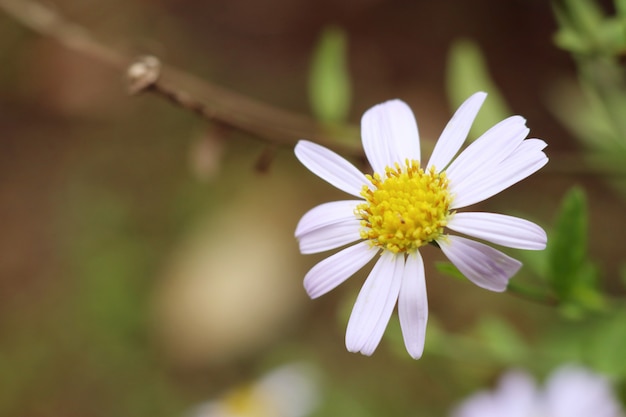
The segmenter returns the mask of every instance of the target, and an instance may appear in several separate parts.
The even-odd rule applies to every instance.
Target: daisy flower
[[[478,91],[463,103],[444,129],[427,164],[422,167],[418,130],[414,116],[407,104],[399,100],[387,101],[366,111],[361,120],[362,144],[374,174],[366,175],[345,159],[326,148],[305,140],[299,141],[295,148],[296,157],[311,171],[337,188],[357,198],[321,204],[307,212],[298,223],[295,233],[302,254],[309,254],[331,250],[356,242],[318,263],[304,277],[304,286],[310,298],[317,298],[338,286],[380,253],[379,257],[358,295],[347,326],[346,345],[348,351],[371,355],[379,343],[396,304],[406,349],[415,360],[422,356],[428,312],[424,267],[419,248],[430,243],[438,246],[452,263],[470,280],[480,287],[493,291],[505,291],[509,279],[522,267],[520,262],[485,244],[460,236],[448,234],[449,230],[507,247],[536,250],[545,249],[547,237],[543,229],[527,220],[495,213],[477,212],[457,213],[458,209],[483,201],[534,173],[548,162],[543,150],[547,144],[540,139],[525,139],[529,131],[522,116],[512,116],[496,124],[453,159],[461,147],[486,94]]]
[[[187,417],[305,417],[311,414],[317,406],[320,400],[316,374],[308,365],[297,363],[284,365],[275,369],[262,376],[259,380],[235,388],[224,394],[221,398],[203,403],[197,406],[187,414]]]
[[[452,413],[452,417],[564,417],[618,417],[623,416],[620,404],[608,380],[604,377],[579,366],[567,365],[554,372],[548,379],[543,390],[539,389],[532,378],[527,374],[521,371],[511,371],[502,377],[496,389],[492,391],[484,391],[473,395],[460,404]]]

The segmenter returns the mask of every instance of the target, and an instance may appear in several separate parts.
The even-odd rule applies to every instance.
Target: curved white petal
[[[540,139],[533,138],[522,141],[516,149],[499,163],[495,164],[490,163],[483,165],[480,169],[475,171],[460,181],[452,182],[450,188],[455,191],[461,189],[474,189],[480,184],[494,177],[499,176],[502,170],[524,160],[542,158],[546,155],[541,151],[548,145]]]
[[[346,220],[316,229],[302,235],[298,238],[300,251],[303,254],[308,254],[317,253],[337,248],[360,239],[360,220],[356,218]]]
[[[355,273],[371,260],[380,249],[371,246],[369,242],[363,241],[344,249],[329,257],[321,261],[310,269],[304,279],[304,286],[307,293],[312,299],[316,298],[328,292],[338,286]]]
[[[346,347],[349,352],[359,352],[365,355],[371,355],[379,343],[398,299],[404,268],[404,255],[397,255],[388,251],[384,251],[375,265],[359,293],[351,314],[346,331]]]
[[[547,143],[541,139],[535,138],[528,138],[521,143],[516,151],[517,152],[534,152],[541,151],[547,147]]]
[[[350,220],[355,218],[355,210],[357,205],[362,203],[364,200],[345,200],[341,201],[335,201],[321,204],[311,209],[302,216],[296,227],[295,234],[296,238],[320,228],[334,224]]]
[[[485,92],[477,92],[470,97],[459,107],[446,126],[439,138],[432,153],[426,168],[427,172],[432,165],[439,171],[445,169],[456,154],[466,139],[475,118],[487,95]]]
[[[408,255],[405,265],[404,273],[398,301],[398,313],[405,345],[408,352],[415,359],[419,359],[422,355],[424,347],[426,326],[428,317],[428,308],[425,275],[423,262],[420,253],[416,251],[414,254]]]
[[[463,213],[455,213],[448,221],[447,227],[454,231],[501,245],[514,248],[532,250],[540,250],[545,249],[547,240],[546,232],[539,226],[527,220],[516,217],[501,214],[481,212],[465,212]]]
[[[485,169],[489,167],[497,165],[515,150],[528,134],[529,130],[525,125],[525,119],[520,116],[512,116],[495,125],[467,147],[450,165],[446,171],[448,177],[451,185],[455,185],[460,184]]]
[[[526,178],[543,167],[548,161],[547,156],[538,148],[536,140],[528,143],[528,150],[523,143],[520,147],[521,151],[515,153],[500,163],[493,171],[483,172],[483,174],[461,184],[456,186],[451,183],[450,192],[455,195],[454,199],[451,205],[451,209],[456,209],[480,202],[500,192],[518,182]]]
[[[448,259],[458,268],[460,272],[477,285],[488,290],[499,292],[506,290],[509,279],[519,270],[522,264],[517,260],[485,244],[458,236],[447,235],[437,240],[437,242]]]
[[[364,151],[375,173],[384,174],[387,166],[393,167],[396,162],[402,165],[405,159],[420,161],[420,146],[417,125],[413,113],[407,104],[400,100],[392,100],[376,105],[365,112],[361,120],[361,132]]]
[[[309,141],[304,140],[300,140],[295,147],[295,154],[302,164],[315,174],[337,188],[345,192],[353,195],[359,197],[363,186],[367,184],[368,182],[364,175],[353,165],[341,156],[330,150],[324,147]]]

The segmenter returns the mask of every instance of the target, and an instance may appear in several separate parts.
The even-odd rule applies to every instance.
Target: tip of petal
[[[302,146],[306,146],[305,144],[310,141],[303,139],[299,139],[294,148],[294,153],[298,154],[298,149],[302,147]]]
[[[536,243],[537,244],[536,248],[538,248],[535,250],[543,250],[546,248],[547,244],[547,235],[545,231],[541,228],[539,228],[538,233],[538,239]]]
[[[486,99],[488,93],[487,93],[483,91],[478,91],[468,98],[468,100],[471,99],[477,99],[482,98],[482,100]]]
[[[364,349],[359,349],[352,347],[351,347],[346,344],[346,349],[351,353],[358,353],[364,356],[370,357],[371,356],[372,356],[374,352],[365,351]]]
[[[422,357],[423,353],[423,345],[421,349],[409,349],[407,346],[407,351],[411,357],[411,358],[415,360],[419,360]]]

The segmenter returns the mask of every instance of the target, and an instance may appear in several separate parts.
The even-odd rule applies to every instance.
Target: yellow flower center
[[[253,387],[247,385],[236,389],[228,394],[221,403],[226,411],[224,415],[252,417],[266,417],[275,416],[277,411],[275,405],[269,397],[260,395],[260,392]]]
[[[374,187],[364,186],[361,194],[367,202],[357,205],[356,214],[361,220],[361,237],[374,245],[395,253],[401,253],[413,251],[442,235],[447,222],[452,197],[448,189],[448,181],[445,173],[436,173],[434,167],[426,172],[419,167],[419,162],[406,160],[403,168],[397,162],[394,167],[386,167],[384,180],[378,173],[366,176]]]

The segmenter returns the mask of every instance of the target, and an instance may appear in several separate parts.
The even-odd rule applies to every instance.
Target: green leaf
[[[512,114],[499,90],[493,81],[488,71],[486,62],[480,49],[475,43],[469,40],[459,40],[454,43],[449,51],[447,69],[447,89],[449,101],[454,109],[456,108],[471,95],[478,91],[485,91],[490,95],[482,107],[471,130],[471,137],[475,138],[494,125]]]
[[[604,301],[597,289],[597,280],[598,272],[587,256],[587,211],[586,198],[582,189],[575,187],[568,192],[563,201],[554,232],[548,242],[548,278],[552,288],[566,306],[571,314],[579,309],[598,309],[603,307]]]
[[[336,123],[345,120],[349,112],[351,99],[351,89],[349,72],[347,66],[347,42],[345,33],[339,27],[328,27],[322,33],[313,55],[309,77],[309,97],[312,110],[317,119],[325,123]]]
[[[553,235],[548,241],[549,269],[549,278],[554,289],[560,297],[568,298],[575,284],[574,278],[578,275],[586,259],[587,243],[587,219],[586,198],[582,189],[574,187],[564,197]]]

